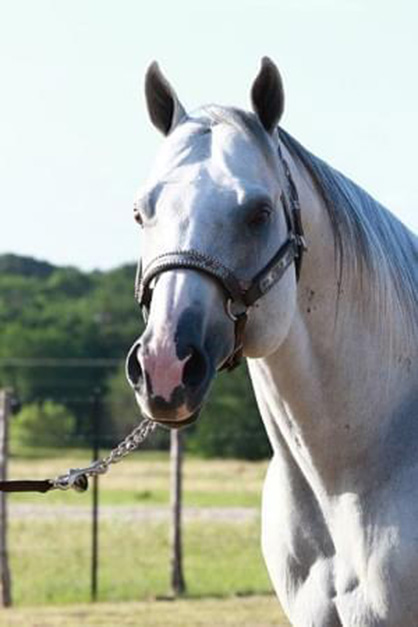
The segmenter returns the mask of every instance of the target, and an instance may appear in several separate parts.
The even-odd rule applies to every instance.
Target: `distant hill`
[[[32,257],[20,256],[13,254],[4,254],[0,256],[0,274],[7,274],[24,276],[28,277],[47,278],[56,270],[57,267],[45,261],[41,261],[33,258]]]

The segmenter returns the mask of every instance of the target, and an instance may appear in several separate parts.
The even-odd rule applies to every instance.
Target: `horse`
[[[209,104],[188,114],[155,61],[148,69],[145,81],[146,102],[151,121],[165,137],[154,168],[135,199],[134,214],[142,232],[141,257],[135,290],[147,320],[145,330],[127,356],[127,376],[143,414],[168,428],[181,428],[195,421],[217,371],[238,365],[241,355],[245,356],[258,405],[273,452],[262,492],[261,547],[273,587],[288,618],[296,626],[416,627],[418,620],[418,353],[418,239],[393,215],[356,184],[311,153],[279,125],[284,111],[284,87],[279,71],[273,61],[264,57],[251,89],[252,111]]]

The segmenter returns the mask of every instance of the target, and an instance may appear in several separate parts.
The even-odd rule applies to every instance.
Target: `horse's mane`
[[[377,315],[382,317],[394,307],[402,313],[406,324],[414,337],[418,337],[418,239],[392,214],[356,184],[307,150],[287,132],[278,128],[279,138],[292,156],[299,160],[309,173],[323,200],[330,220],[334,236],[340,289],[346,279],[362,287],[367,274],[370,279],[371,290]],[[254,138],[267,160],[271,154],[271,145],[256,116],[235,108],[210,105],[200,109],[196,115],[202,122],[210,125],[224,123],[234,126]]]
[[[283,129],[279,129],[279,137],[291,154],[297,157],[309,173],[324,201],[330,220],[335,239],[340,271],[340,281],[346,276],[362,281],[365,270],[371,279],[373,292],[379,307],[386,308],[392,305],[398,306],[405,315],[405,322],[413,328],[414,334],[418,333],[418,239],[396,217],[352,181],[311,153]]]

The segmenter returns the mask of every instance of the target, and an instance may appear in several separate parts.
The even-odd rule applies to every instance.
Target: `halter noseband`
[[[268,263],[249,281],[240,280],[229,268],[213,257],[196,250],[175,251],[161,254],[152,260],[143,271],[139,262],[135,286],[135,296],[144,313],[146,319],[152,298],[153,280],[163,272],[178,269],[193,269],[213,277],[220,283],[227,296],[226,307],[227,314],[235,323],[235,339],[234,350],[220,368],[230,370],[239,365],[242,357],[244,332],[247,319],[247,312],[250,307],[273,287],[281,278],[288,267],[295,261],[296,279],[299,280],[303,254],[306,249],[302,224],[298,194],[287,163],[283,157],[279,146],[278,152],[285,171],[288,190],[288,199],[282,191],[281,198],[288,230],[288,237]]]

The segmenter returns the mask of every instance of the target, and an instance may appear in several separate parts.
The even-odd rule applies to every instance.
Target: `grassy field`
[[[246,506],[259,507],[260,503],[262,483],[268,462],[248,462],[237,460],[203,460],[189,456],[184,463],[184,505],[201,506]],[[167,504],[169,499],[169,467],[167,454],[148,452],[137,452],[117,465],[113,466],[106,477],[101,479],[101,503],[112,505],[150,505]],[[65,449],[59,452],[46,449],[38,453],[44,456],[30,458],[12,457],[9,467],[9,476],[15,478],[46,478],[61,474],[71,467],[79,467],[89,463],[88,452]],[[47,495],[28,494],[12,495],[11,502],[86,504],[90,502],[90,493],[80,494],[56,491]]]
[[[237,597],[221,599],[185,600],[113,604],[78,605],[67,608],[27,608],[19,610],[7,610],[0,614],[0,625],[7,627],[78,627],[82,625],[89,625],[115,627],[237,627],[290,627],[274,597],[268,596],[255,596],[243,598]]]
[[[10,533],[10,550],[13,579],[13,597],[16,605],[27,605],[87,602],[90,597],[90,523],[65,519],[52,521],[29,518],[11,523]],[[240,595],[271,592],[271,588],[259,549],[259,523],[219,523],[209,522],[188,522],[184,527],[185,571],[188,597]],[[141,523],[114,520],[101,522],[100,528],[99,601],[126,601],[164,597],[169,594],[169,532],[167,524],[147,522]]]
[[[178,623],[156,618],[156,622],[142,622],[140,615],[149,601],[158,616],[164,616],[173,605],[155,601],[169,595],[169,522],[153,519],[153,507],[168,504],[169,468],[167,455],[146,452],[136,454],[111,469],[108,475],[100,479],[100,502],[112,506],[112,519],[100,522],[99,601],[113,602],[144,601],[135,607],[139,618],[126,617],[127,622],[102,622],[107,610],[88,609],[92,622],[85,624],[191,625],[222,624],[277,625],[278,609],[271,623],[268,614],[264,622],[255,618],[242,622],[221,621]],[[88,507],[91,501],[91,493],[54,492],[46,495],[13,495],[10,500],[11,504],[25,504],[28,508],[27,515],[11,516],[9,538],[14,604],[21,607],[88,602],[90,597],[90,520],[68,516],[69,510],[62,510],[62,505]],[[208,610],[218,604],[226,608],[233,607],[229,615],[231,621],[244,601],[240,597],[262,595],[259,603],[248,602],[248,611],[255,612],[264,605],[274,604],[266,595],[271,594],[271,587],[261,555],[259,519],[253,516],[251,520],[187,520],[184,525],[185,572],[187,587],[187,605],[176,604],[176,608],[197,608],[199,603],[206,603]],[[237,506],[259,508],[261,489],[266,463],[252,463],[233,460],[203,460],[188,457],[184,470],[185,504],[217,508]],[[45,478],[61,473],[69,467],[84,465],[89,460],[82,452],[65,450],[56,455],[28,458],[12,457],[8,474],[14,478]],[[121,505],[147,507],[152,514],[145,520],[136,520],[119,515]],[[68,610],[57,610],[52,619],[63,621],[50,624],[47,610],[33,609],[34,615],[41,617],[33,625],[66,624]],[[46,518],[39,515],[43,503],[58,513],[56,518]],[[3,615],[12,621],[21,614],[12,612]],[[22,618],[22,625],[32,625]],[[211,596],[212,601],[202,601]]]

